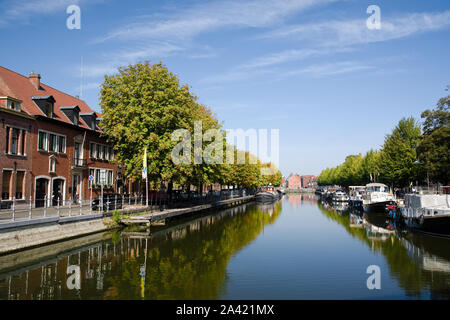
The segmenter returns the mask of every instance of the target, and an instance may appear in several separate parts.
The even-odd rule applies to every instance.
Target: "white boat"
[[[371,224],[367,224],[366,228],[366,232],[368,239],[378,241],[385,241],[389,239],[392,235],[395,235],[395,230],[391,230],[377,226]]]
[[[362,215],[358,215],[356,214],[350,213],[349,217],[350,219],[350,228],[365,228],[366,221]]]
[[[330,208],[330,209],[334,209],[337,213],[341,214],[347,212],[348,210],[348,203],[343,201],[339,202],[333,202],[333,203]]]
[[[394,196],[389,192],[389,188],[387,185],[380,183],[371,183],[366,185],[366,192],[363,196],[363,205],[364,211],[369,212],[388,212],[388,206],[396,206],[396,202]]]
[[[366,192],[366,187],[364,186],[349,186],[349,200],[348,202],[350,207],[357,208],[361,208],[362,210],[363,204],[363,197]]]
[[[448,194],[407,194],[405,197],[404,206],[400,208],[401,214],[407,226],[414,229],[424,232],[433,233],[444,235],[450,235],[450,199]]]
[[[343,190],[339,189],[334,192],[332,196],[332,201],[335,202],[347,202],[349,199],[348,195]]]

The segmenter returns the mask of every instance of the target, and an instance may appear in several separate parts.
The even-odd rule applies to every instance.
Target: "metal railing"
[[[86,167],[86,159],[74,158],[73,159],[73,163],[75,167]]]
[[[34,199],[31,197],[27,200],[14,198],[8,201],[3,201],[4,208],[0,210],[0,224],[19,221],[56,217],[58,218],[112,212],[116,210],[123,212],[138,210],[143,210],[151,212],[161,211],[169,209],[182,208],[217,202],[223,200],[252,195],[255,191],[239,190],[226,190],[228,191],[203,193],[184,193],[174,192],[171,196],[162,192],[154,193],[149,193],[148,206],[146,198],[144,194],[125,194],[121,195],[117,194],[106,194],[101,198],[81,200],[64,200],[58,197],[47,197]]]

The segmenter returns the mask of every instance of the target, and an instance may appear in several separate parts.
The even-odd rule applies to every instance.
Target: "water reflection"
[[[352,211],[343,211],[329,204],[319,203],[319,208],[323,214],[345,227],[346,231],[366,245],[373,251],[383,254],[388,264],[390,273],[404,290],[407,296],[417,298],[450,299],[450,239],[446,238],[434,237],[427,235],[402,231],[396,228],[395,222],[389,219],[383,214],[368,214]]]
[[[407,297],[445,299],[450,299],[450,240],[401,231],[384,215],[365,214],[340,206],[318,203],[316,195],[294,194],[277,203],[260,205],[250,204],[175,221],[166,226],[153,227],[150,231],[143,229],[129,229],[114,233],[96,234],[64,242],[0,257],[0,299],[215,299],[225,297],[233,298],[298,299],[319,298],[403,298]],[[376,293],[366,288],[366,268],[375,262],[382,267],[383,289]]]
[[[309,205],[316,206],[318,202],[318,197],[315,195],[310,193],[298,194],[292,193],[294,194],[289,194],[286,198],[290,205],[295,208],[304,205]]]
[[[0,299],[152,299],[217,299],[224,289],[226,281],[226,270],[228,262],[232,255],[250,243],[264,230],[264,226],[275,222],[281,211],[281,202],[269,205],[245,205],[224,210],[216,214],[205,215],[189,220],[179,220],[167,226],[154,228],[150,231],[131,230],[109,234],[97,234],[67,242],[30,250],[0,257]]]

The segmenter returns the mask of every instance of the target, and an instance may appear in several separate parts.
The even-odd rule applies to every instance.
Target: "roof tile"
[[[101,115],[90,108],[84,101],[49,86],[41,82],[39,90],[32,84],[28,77],[25,76],[0,66],[0,95],[13,97],[22,100],[22,104],[21,104],[23,111],[31,115],[38,115],[42,116],[43,114],[37,105],[32,101],[33,97],[46,97],[51,96],[55,99],[54,108],[55,119],[65,123],[72,124],[71,122],[60,109],[61,106],[78,106],[80,110],[80,113],[95,113],[99,118]],[[90,128],[81,120],[79,126],[88,129]],[[100,132],[102,130],[96,130]]]

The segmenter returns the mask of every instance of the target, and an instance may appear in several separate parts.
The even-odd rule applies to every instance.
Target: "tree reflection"
[[[245,210],[231,210],[227,213],[195,221],[183,228],[184,233],[181,238],[176,228],[173,232],[165,233],[164,242],[159,239],[150,242],[146,259],[144,299],[216,299],[224,286],[228,261],[234,254],[254,240],[263,229],[265,225],[273,223],[281,213],[281,202],[273,205],[267,206],[250,205]],[[141,279],[138,271],[143,259],[128,259],[112,274],[105,277],[105,285],[108,289],[104,298],[133,299],[141,298]],[[220,219],[220,224],[214,222]]]
[[[373,250],[383,254],[389,266],[391,276],[397,279],[400,287],[404,289],[407,296],[414,297],[423,297],[429,294],[431,299],[450,299],[450,294],[449,280],[450,276],[450,254],[448,249],[450,245],[450,239],[438,238],[420,234],[400,232],[396,230],[394,223],[382,215],[373,215],[350,213],[346,215],[326,207],[320,202],[318,206],[320,210],[326,217],[335,221],[342,225],[351,236],[358,239]]]

